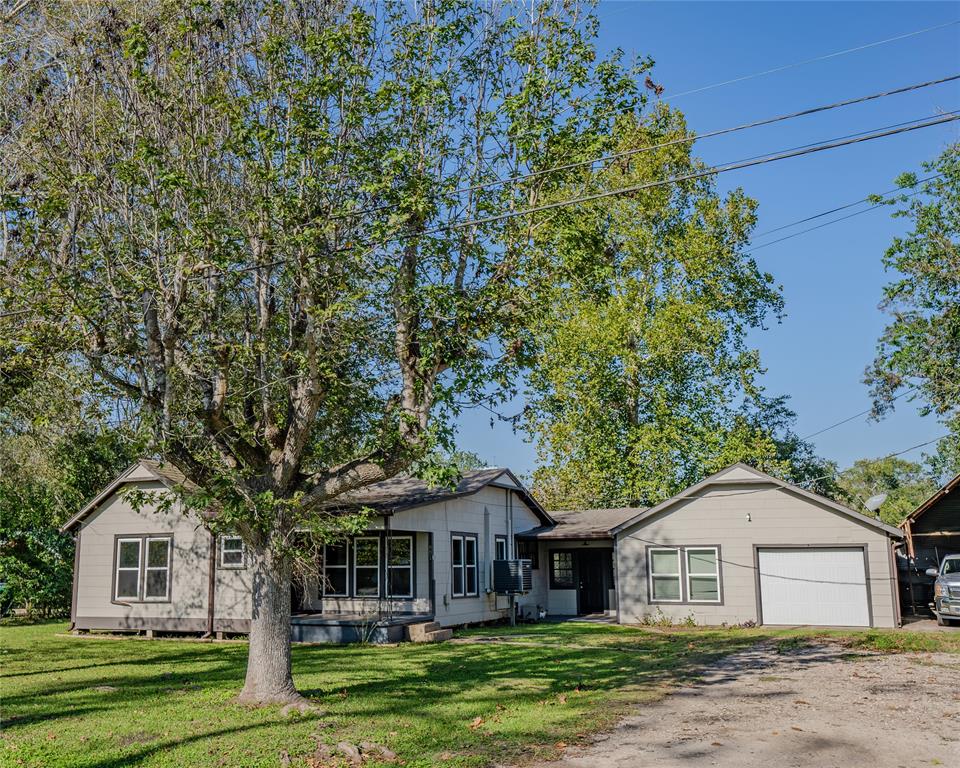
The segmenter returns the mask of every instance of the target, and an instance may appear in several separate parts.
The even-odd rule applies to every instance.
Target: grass
[[[463,642],[434,645],[366,646],[295,646],[294,675],[299,688],[323,707],[320,715],[283,717],[276,708],[248,709],[233,702],[242,681],[246,657],[246,644],[212,644],[185,641],[64,637],[65,623],[0,627],[3,732],[0,741],[0,765],[112,768],[122,766],[280,766],[282,750],[289,754],[292,766],[311,766],[317,742],[372,741],[394,750],[407,766],[475,767],[556,757],[561,747],[612,725],[635,705],[656,700],[677,683],[695,676],[702,663],[768,638],[788,645],[819,633],[861,649],[960,651],[960,633],[922,635],[902,632],[824,633],[754,629],[643,629],[605,625],[571,624],[466,630],[457,635]]]

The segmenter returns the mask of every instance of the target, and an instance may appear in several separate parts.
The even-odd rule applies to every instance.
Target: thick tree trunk
[[[244,688],[239,697],[242,702],[256,704],[289,704],[303,701],[293,683],[291,669],[290,623],[291,609],[291,564],[288,559],[277,558],[267,547],[250,547],[253,584],[253,602],[249,641],[248,663]]]

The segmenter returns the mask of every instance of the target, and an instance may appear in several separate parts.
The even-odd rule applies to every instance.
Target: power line
[[[839,206],[792,222],[769,229],[753,235],[753,238],[761,237],[811,221],[861,204],[865,202],[870,202],[877,197],[886,198],[905,189],[914,187],[927,182],[940,178],[944,175],[940,173],[919,180],[912,184],[902,187],[898,187],[884,192],[877,195],[869,196],[850,203]]]
[[[838,427],[860,417],[864,416],[873,412],[873,408],[869,408],[819,430],[799,438],[799,440],[804,441]],[[911,387],[910,389],[896,396],[893,400],[896,400],[909,394],[916,390],[916,387]]]
[[[829,150],[960,120],[960,114],[952,112],[933,119],[879,131],[856,134],[851,137],[814,144],[713,167],[692,173],[567,199],[479,218],[455,221],[416,233],[403,234],[375,240],[369,240],[335,249],[323,255],[354,251],[359,247],[379,246],[490,223],[621,195],[732,171]],[[273,262],[230,270],[233,274],[270,268],[287,263],[290,259],[279,259]],[[0,314],[0,317],[25,314],[32,310],[19,310]],[[203,275],[196,275],[188,279],[208,279]]]
[[[751,254],[758,250],[831,225],[872,211],[885,206],[892,201],[885,199],[867,208],[828,221],[781,237],[756,246],[744,252],[745,255]],[[911,198],[923,193],[924,190],[920,189],[903,196],[906,198]]]
[[[673,99],[752,79],[812,63],[830,59],[908,38],[945,28],[958,24],[960,20],[955,20],[942,24],[933,26],[896,36],[823,55],[781,66],[700,87],[674,94],[667,93],[666,98]]]
[[[583,161],[578,161],[504,178],[458,188],[451,191],[450,195],[460,195],[504,184],[513,184],[546,175],[607,162],[654,150],[716,137],[754,128],[760,127],[895,95],[906,93],[960,79],[960,73],[949,76],[863,96],[775,116],[701,134],[694,134],[671,140],[598,157]],[[375,213],[399,207],[398,203],[390,203],[332,216],[327,220],[339,220],[369,213]]]

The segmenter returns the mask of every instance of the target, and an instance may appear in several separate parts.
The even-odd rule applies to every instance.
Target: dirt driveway
[[[586,748],[568,751],[563,761],[547,764],[551,768],[692,768],[702,766],[729,768],[799,767],[876,768],[937,765],[960,766],[960,657],[948,654],[914,654],[884,655],[849,651],[837,645],[818,645],[778,652],[775,645],[765,643],[729,657],[706,670],[699,682],[679,689],[657,704],[647,706]]]

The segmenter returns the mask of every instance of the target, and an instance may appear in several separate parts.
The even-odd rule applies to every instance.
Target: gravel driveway
[[[813,767],[868,768],[933,765],[960,766],[960,657],[948,654],[912,654],[884,655],[849,651],[837,645],[815,645],[779,653],[775,645],[765,643],[728,657],[705,671],[698,683],[680,688],[657,704],[649,705],[586,748],[568,750],[564,759],[542,768],[662,768],[710,766],[729,768]]]

